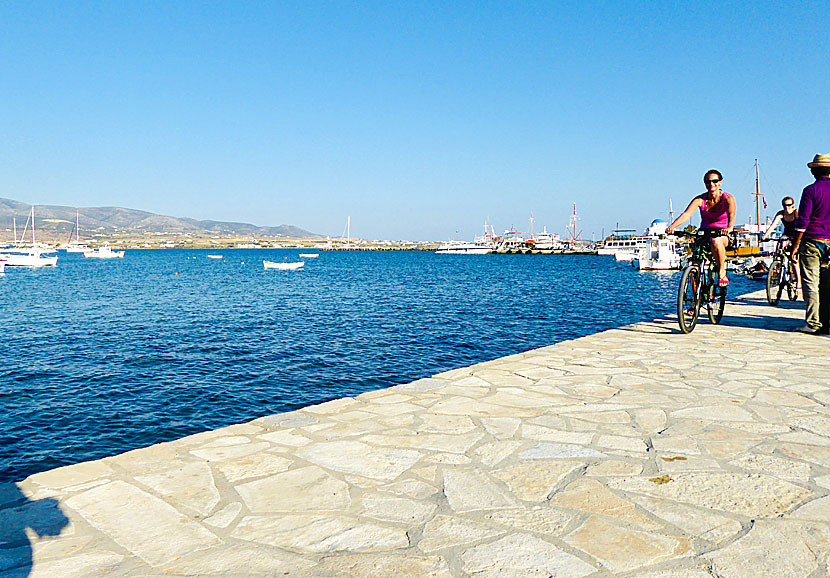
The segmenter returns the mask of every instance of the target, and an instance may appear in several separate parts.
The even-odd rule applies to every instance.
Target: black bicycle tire
[[[682,333],[687,334],[693,331],[697,323],[699,315],[700,299],[701,293],[699,288],[702,281],[701,270],[697,264],[690,264],[684,269],[678,290],[677,303],[677,309],[678,323]],[[693,299],[692,308],[688,307],[686,296],[687,286],[690,282],[690,278],[697,280],[697,288],[692,286]]]
[[[768,272],[766,283],[766,293],[768,302],[772,306],[776,306],[779,304],[781,295],[783,288],[781,282],[783,278],[784,269],[784,265],[781,259],[776,258],[773,262]]]
[[[709,293],[710,293],[707,303],[707,314],[711,323],[715,324],[719,324],[722,319],[725,307],[727,288],[715,285],[709,288]]]

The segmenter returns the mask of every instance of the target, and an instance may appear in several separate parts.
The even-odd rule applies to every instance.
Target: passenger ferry
[[[648,236],[634,235],[632,230],[617,230],[604,241],[603,245],[597,249],[597,255],[617,256],[618,253],[622,254],[627,253],[631,255],[631,259],[618,259],[621,260],[631,260],[642,249],[648,247]]]

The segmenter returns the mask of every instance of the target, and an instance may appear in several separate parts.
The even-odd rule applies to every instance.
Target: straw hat
[[[819,167],[830,167],[830,154],[816,154],[812,162],[807,164],[808,168]]]

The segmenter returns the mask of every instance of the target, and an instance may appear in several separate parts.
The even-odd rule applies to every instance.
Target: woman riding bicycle
[[[777,226],[779,222],[783,224],[784,229],[782,235],[788,239],[784,244],[782,248],[785,252],[789,252],[791,244],[796,232],[795,228],[798,217],[798,211],[794,204],[794,199],[788,196],[782,199],[782,203],[783,209],[776,213],[775,217],[761,238],[761,241],[765,241]],[[798,287],[801,288],[799,267],[793,267],[796,278]]]
[[[798,211],[794,206],[794,198],[787,196],[782,201],[783,210],[777,212],[773,220],[761,238],[762,241],[766,240],[772,232],[777,226],[780,221],[784,228],[783,235],[791,241],[795,234],[795,228],[798,217]]]
[[[695,210],[699,209],[701,216],[701,230],[721,230],[723,234],[711,237],[711,247],[715,263],[718,268],[718,286],[724,287],[729,284],[726,272],[726,249],[728,245],[728,235],[733,232],[736,212],[736,203],[734,197],[720,189],[720,184],[723,179],[722,174],[715,169],[705,172],[704,181],[707,192],[692,199],[685,211],[672,223],[667,227],[666,232],[671,235],[677,227],[690,219]]]

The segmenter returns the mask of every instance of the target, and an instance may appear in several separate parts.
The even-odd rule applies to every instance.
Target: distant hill
[[[69,233],[74,226],[77,211],[79,215],[81,234],[88,233],[186,233],[227,234],[256,237],[279,236],[295,238],[318,238],[322,236],[291,225],[262,227],[247,223],[214,221],[171,217],[138,210],[115,207],[73,207],[42,205],[36,205],[35,212],[37,230]],[[31,206],[11,199],[0,198],[0,229],[10,229],[16,219],[19,232],[26,222]]]

